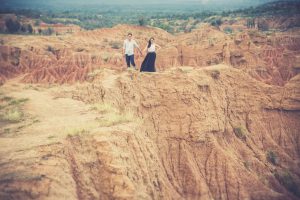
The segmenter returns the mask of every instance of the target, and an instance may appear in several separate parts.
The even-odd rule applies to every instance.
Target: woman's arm
[[[157,51],[161,49],[162,47],[160,45],[156,44],[155,43],[156,47],[158,47]]]
[[[146,53],[147,53],[148,45],[146,45],[143,51]]]

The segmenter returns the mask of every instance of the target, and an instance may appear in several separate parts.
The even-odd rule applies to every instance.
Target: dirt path
[[[83,127],[91,126],[96,123],[95,118],[99,115],[95,112],[91,112],[91,106],[69,98],[55,98],[54,92],[60,89],[56,88],[47,89],[40,87],[29,87],[26,85],[19,83],[17,79],[8,81],[1,89],[1,92],[6,95],[17,99],[24,98],[29,99],[22,108],[26,116],[25,120],[21,123],[6,124],[0,129],[12,130],[17,127],[18,133],[9,134],[0,140],[1,151],[3,154],[12,150],[16,151],[28,148],[32,148],[33,146],[51,143],[64,137],[68,134],[72,134]],[[32,119],[34,119],[35,123],[31,123]]]

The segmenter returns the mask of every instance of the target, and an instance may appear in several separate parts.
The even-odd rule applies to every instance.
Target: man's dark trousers
[[[135,66],[134,57],[134,55],[126,55],[128,54],[125,55],[126,59],[127,66],[129,69],[130,65],[131,64],[135,69],[136,64]]]

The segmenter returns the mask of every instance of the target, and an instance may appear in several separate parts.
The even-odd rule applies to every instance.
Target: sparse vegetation
[[[247,161],[244,161],[243,163],[246,169],[249,170],[250,170],[251,166],[251,162]]]
[[[85,127],[76,127],[74,128],[68,128],[65,133],[68,137],[77,136],[78,136],[89,133],[89,131],[90,133],[89,128]]]
[[[109,113],[102,118],[98,119],[98,121],[101,127],[102,126],[107,127],[128,122],[134,121],[134,115],[131,113],[121,113],[111,112],[113,113]]]
[[[290,16],[299,14],[299,2],[284,2],[280,1],[261,5],[257,7],[252,7],[241,9],[231,10],[223,8],[216,10],[214,6],[209,9],[199,9],[199,6],[192,5],[161,5],[155,9],[136,6],[120,6],[116,5],[112,6],[104,6],[94,5],[92,8],[88,6],[81,8],[69,5],[69,10],[51,9],[51,12],[47,12],[48,7],[36,9],[12,9],[10,13],[16,13],[17,18],[27,17],[33,20],[33,25],[38,28],[35,30],[40,34],[49,35],[53,34],[55,30],[41,28],[42,23],[48,23],[50,29],[52,24],[77,25],[84,29],[89,30],[106,27],[111,27],[120,24],[137,24],[141,26],[151,25],[165,30],[171,33],[188,32],[198,27],[200,23],[204,22],[212,25],[218,27],[229,18],[230,25],[232,25],[233,19],[239,18],[244,18],[247,20],[245,26],[249,28],[259,27],[261,31],[269,28],[265,25],[255,20],[273,16]],[[29,24],[21,24],[19,20],[12,20],[7,24],[10,24],[10,32],[18,33],[22,33],[21,28],[28,34],[32,33]],[[294,26],[299,26],[298,21]],[[131,11],[136,8],[135,12]]]
[[[106,62],[110,59],[112,55],[110,53],[106,52],[105,52],[100,55],[103,61],[104,60]]]
[[[211,73],[211,77],[214,79],[219,79],[220,73],[221,72],[217,70],[213,70]]]
[[[40,181],[46,176],[42,174],[34,174],[29,172],[21,171],[16,171],[16,172],[4,174],[1,174],[0,179],[2,183],[6,182],[17,181],[21,181],[19,182],[25,181],[23,182],[29,181],[27,182],[34,181]]]
[[[232,34],[233,33],[233,29],[230,27],[225,27],[223,31],[227,34]]]
[[[118,41],[112,41],[108,44],[114,49],[120,49],[122,47],[122,43]]]
[[[116,113],[117,111],[117,109],[110,104],[104,103],[100,104],[100,103],[96,104],[95,104],[91,106],[91,110],[93,110],[97,111],[101,113],[111,113],[109,112],[113,113],[111,112]]]
[[[9,105],[19,105],[28,101],[30,99],[26,98],[23,98],[19,99],[15,99],[9,102]]]
[[[138,21],[139,25],[142,26],[146,26],[147,23],[145,18],[144,17],[140,17]]]
[[[1,106],[0,113],[0,120],[9,122],[14,123],[19,122],[23,120],[24,114],[21,108],[22,105],[30,99],[26,98],[15,99],[11,97],[7,96],[4,96],[0,95],[3,97],[0,97],[0,108]]]
[[[120,112],[117,108],[110,104],[104,103],[102,104],[95,104],[91,106],[91,110],[94,110],[99,112],[102,116],[96,119],[98,122],[100,126],[109,127],[109,126],[113,126],[119,124],[138,120],[134,115],[134,114],[129,111]]]
[[[97,69],[87,74],[88,79],[89,78],[93,78],[92,79],[101,73],[102,70],[101,69]]]
[[[56,49],[53,47],[49,45],[47,48],[47,51],[52,52],[50,53],[55,54],[56,53]]]
[[[243,127],[235,127],[233,130],[236,136],[237,137],[242,140],[245,141],[246,141],[247,135],[247,130]]]
[[[220,19],[214,19],[210,24],[213,26],[218,27],[222,24],[222,20]]]
[[[296,183],[295,179],[293,177],[289,171],[285,170],[286,171],[275,171],[274,174],[275,177],[279,182],[282,185],[289,191],[295,195],[295,196],[300,197],[300,192],[299,183]]]
[[[277,165],[279,163],[279,159],[277,153],[272,150],[268,150],[266,156],[266,157],[268,161],[269,162],[273,164],[273,165]]]
[[[57,136],[54,135],[51,135],[51,136],[46,137],[49,139],[53,139]]]
[[[1,119],[6,121],[13,122],[17,122],[21,121],[23,116],[24,116],[23,112],[18,108],[14,108],[16,109],[10,109],[5,112],[1,117]]]
[[[78,48],[77,47],[76,52],[82,52],[86,49],[82,48]]]

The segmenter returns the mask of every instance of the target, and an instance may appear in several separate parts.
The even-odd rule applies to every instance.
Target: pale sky
[[[81,6],[100,5],[105,4],[110,5],[108,4],[116,5],[114,4],[124,5],[122,4],[131,5],[141,5],[154,4],[159,6],[159,4],[169,5],[184,5],[186,6],[195,4],[199,4],[199,7],[206,8],[212,8],[216,7],[223,8],[223,7],[235,9],[235,8],[244,7],[254,6],[268,2],[275,1],[273,0],[0,0],[0,7],[7,8],[37,8],[42,6],[52,8],[50,7],[68,8],[68,6]]]

